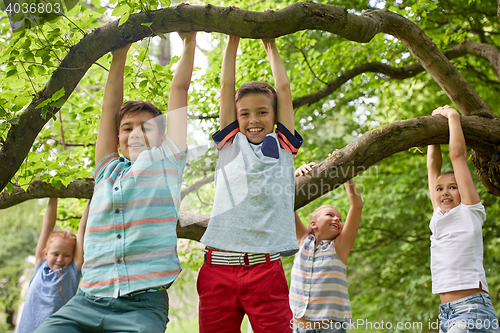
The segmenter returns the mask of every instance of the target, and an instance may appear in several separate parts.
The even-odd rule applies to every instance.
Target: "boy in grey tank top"
[[[212,136],[220,152],[216,170],[215,183],[216,192],[210,221],[201,242],[206,245],[205,260],[198,277],[197,286],[200,299],[199,308],[199,320],[200,332],[239,332],[244,313],[248,316],[254,332],[291,332],[290,323],[292,316],[288,300],[288,288],[279,255],[291,255],[297,251],[293,211],[294,195],[294,167],[293,158],[302,142],[300,135],[294,131],[294,116],[289,81],[274,40],[263,40],[273,73],[276,89],[263,82],[249,82],[240,87],[235,96],[235,64],[239,37],[229,36],[223,62],[221,79],[220,130]]]

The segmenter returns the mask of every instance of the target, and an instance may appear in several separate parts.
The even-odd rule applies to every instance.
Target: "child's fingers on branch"
[[[178,32],[179,37],[180,37],[183,42],[190,41],[195,39],[197,34],[197,31],[192,31],[190,32]]]
[[[178,32],[179,37],[181,38],[183,42],[194,39],[196,36],[196,31],[193,31],[189,32]],[[182,2],[178,5],[184,5],[188,6],[191,4],[186,2]]]
[[[439,115],[443,116],[447,118],[451,115],[454,114],[458,114],[458,112],[454,109],[449,106],[450,105],[446,105],[436,108],[432,113],[432,115]]]
[[[275,39],[273,38],[271,39],[262,39],[262,41],[266,50],[268,50],[275,46]],[[268,8],[264,10],[262,11],[264,12],[270,12],[274,10]]]
[[[195,38],[196,36],[196,31],[192,31],[190,32],[178,32],[179,37],[180,37],[183,42],[191,40]],[[178,5],[184,5],[188,6],[191,4],[186,2],[182,2]]]
[[[228,41],[232,41],[236,43],[238,43],[240,41],[240,37],[238,36],[233,35],[229,35],[228,37]]]
[[[276,47],[275,39],[273,38],[271,39],[262,39],[262,41],[264,45],[265,50],[268,51],[272,49],[274,47]]]
[[[295,177],[302,176],[307,174],[312,171],[313,168],[311,168],[317,164],[314,162],[310,162],[310,163],[302,165],[295,171]]]
[[[329,157],[333,156],[331,155],[334,154],[340,150],[338,149],[336,149],[333,153],[329,153],[328,156]]]

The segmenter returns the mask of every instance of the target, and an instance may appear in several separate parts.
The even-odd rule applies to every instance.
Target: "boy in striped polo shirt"
[[[179,33],[183,42],[184,50],[171,84],[166,126],[168,135],[165,135],[165,119],[160,110],[150,103],[142,101],[130,101],[123,104],[123,75],[129,45],[112,51],[113,57],[103,97],[103,107],[96,146],[95,187],[85,235],[83,277],[78,294],[59,311],[45,321],[36,332],[87,332],[91,331],[164,333],[168,320],[168,296],[166,290],[173,282],[181,270],[176,249],[176,224],[179,210],[182,175],[186,160],[187,116],[187,96],[193,68],[197,32]],[[122,153],[122,158],[118,154],[118,147]]]
[[[208,246],[205,250],[205,262],[199,273],[197,285],[200,300],[199,307],[199,326],[202,333],[239,332],[243,316],[247,313],[254,333],[275,332],[291,332],[290,323],[292,316],[288,301],[288,287],[279,256],[294,254],[298,248],[296,241],[293,211],[294,195],[294,157],[303,140],[294,129],[294,115],[289,81],[274,39],[262,40],[272,68],[276,89],[263,82],[246,82],[235,92],[235,66],[239,37],[229,36],[222,67],[220,113],[220,130],[212,136],[219,150],[215,180],[215,197],[210,221],[201,242]]]

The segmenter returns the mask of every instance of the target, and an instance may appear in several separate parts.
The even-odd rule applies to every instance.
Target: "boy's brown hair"
[[[165,116],[160,109],[153,105],[152,103],[140,100],[132,100],[134,101],[129,101],[123,104],[120,109],[116,116],[116,123],[118,134],[121,122],[126,115],[138,112],[149,112],[152,116],[158,127],[160,134],[164,134],[166,125],[165,122]]]
[[[277,109],[277,95],[275,90],[272,86],[265,82],[257,81],[251,81],[246,83],[239,87],[235,94],[235,104],[244,96],[251,93],[260,93],[269,94],[272,100],[272,106],[276,115]]]

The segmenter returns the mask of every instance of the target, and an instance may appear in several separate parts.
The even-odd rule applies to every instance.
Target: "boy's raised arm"
[[[221,72],[221,81],[220,104],[220,112],[219,117],[221,130],[236,120],[235,99],[235,76],[236,58],[240,37],[230,35],[228,38],[227,44],[223,60]]]
[[[190,86],[192,75],[196,45],[196,31],[192,32],[186,32],[178,33],[183,43],[183,53],[171,83],[168,105],[167,122],[167,134],[174,142],[178,148],[182,151],[186,150],[187,132],[187,113],[188,91]]]
[[[298,215],[296,211],[295,213],[296,237],[299,244],[300,245],[302,241],[308,234],[308,228],[303,224]],[[307,174],[312,171],[313,167],[317,164],[314,162],[310,162],[310,163],[302,165],[298,168],[296,169],[294,174],[295,178],[298,177],[303,176]]]
[[[442,159],[440,145],[429,145],[427,152],[427,160],[428,180],[429,192],[433,208],[434,211],[438,206],[438,202],[434,199],[434,195],[436,184],[437,179],[441,172],[442,163]]]
[[[102,110],[95,150],[95,161],[96,165],[106,156],[118,150],[118,134],[116,122],[116,116],[123,102],[123,95],[124,69],[128,50],[131,44],[125,46],[112,51],[112,60],[104,92]]]
[[[460,116],[456,110],[447,105],[436,109],[433,113],[433,115],[440,114],[448,119],[450,136],[449,143],[449,151],[455,177],[460,194],[461,202],[465,205],[473,205],[480,202],[480,198],[474,183],[467,164],[467,152],[465,140],[461,125]]]
[[[359,227],[362,212],[363,204],[361,196],[353,180],[351,179],[344,184],[349,201],[350,206],[343,229],[339,236],[337,238],[335,245],[338,257],[347,265],[347,261],[348,255],[354,244]]]
[[[53,230],[55,226],[57,215],[57,206],[58,198],[50,198],[46,208],[43,218],[42,230],[38,241],[36,250],[35,259],[35,267],[39,265],[44,259],[44,251],[48,238],[50,234]]]
[[[306,237],[308,233],[308,229],[307,228],[302,222],[296,211],[294,213],[295,217],[296,235],[297,240],[299,245],[301,244],[302,240]]]
[[[274,39],[262,39],[269,60],[273,74],[277,96],[277,121],[284,125],[293,135],[294,133],[294,118],[292,98],[290,88],[290,83],[282,60],[280,56]]]
[[[84,252],[83,250],[84,238],[89,211],[89,208],[91,200],[88,200],[87,204],[82,215],[79,225],[78,232],[73,260],[74,260],[76,266],[81,270],[84,260]]]

